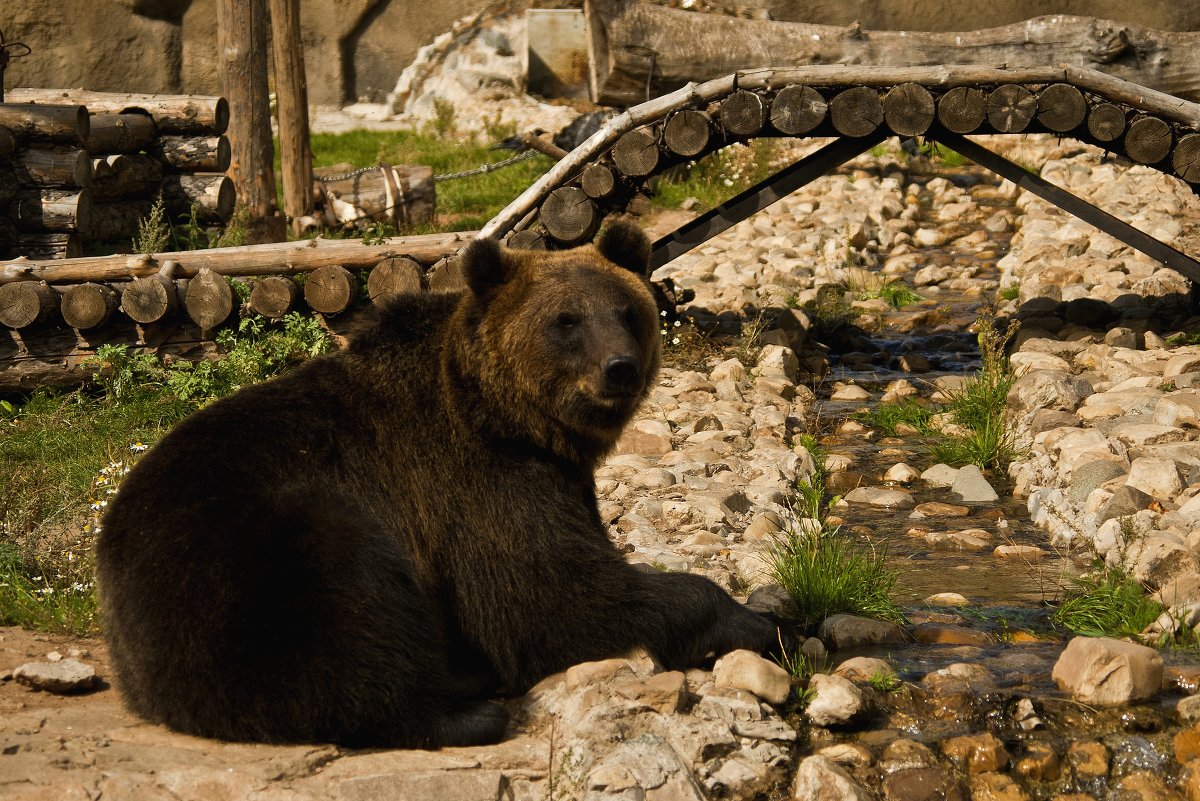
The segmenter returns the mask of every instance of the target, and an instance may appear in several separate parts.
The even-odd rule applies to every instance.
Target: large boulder
[[[1061,689],[1070,693],[1073,698],[1086,704],[1103,705],[1115,705],[1153,698],[1159,690],[1163,674],[1162,656],[1153,648],[1121,640],[1107,638],[1077,637],[1072,639],[1054,666],[1051,676]]]

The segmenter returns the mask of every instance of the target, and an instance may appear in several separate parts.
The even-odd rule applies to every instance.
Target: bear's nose
[[[632,356],[624,355],[616,355],[608,357],[603,366],[606,389],[611,392],[624,393],[631,393],[640,388],[640,370],[637,362]]]

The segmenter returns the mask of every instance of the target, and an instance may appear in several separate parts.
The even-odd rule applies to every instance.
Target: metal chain
[[[529,149],[507,159],[498,162],[485,164],[473,169],[432,176],[435,182],[450,180],[487,173],[510,166],[538,155],[536,151]],[[320,176],[315,179],[321,182],[333,182],[355,178],[366,173],[381,169],[377,166],[360,168],[343,174],[329,176]]]

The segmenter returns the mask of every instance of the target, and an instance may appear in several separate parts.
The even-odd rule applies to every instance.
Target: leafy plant
[[[1106,568],[1092,574],[1073,579],[1064,599],[1052,616],[1054,622],[1079,635],[1121,637],[1138,635],[1164,612],[1164,606],[1147,596],[1145,588],[1131,577],[1116,569]]]
[[[804,532],[789,529],[769,545],[767,561],[772,578],[787,590],[794,602],[796,621],[802,628],[811,628],[833,614],[846,613],[899,622],[903,617],[890,595],[898,574],[886,566],[884,553],[871,547],[866,547],[841,534],[839,529]]]
[[[97,601],[91,583],[67,582],[57,581],[47,574],[47,568],[24,561],[19,549],[11,543],[0,542],[0,625],[14,625],[46,631],[81,635],[95,632],[97,620]]]
[[[135,252],[148,255],[164,251],[171,235],[171,230],[165,216],[165,206],[161,193],[152,205],[148,216],[138,221],[138,233],[132,241],[132,247]]]
[[[868,679],[868,684],[873,688],[882,693],[889,693],[897,691],[903,685],[899,678],[881,670],[871,675]]]
[[[881,404],[872,408],[861,410],[852,415],[853,419],[878,430],[889,436],[896,436],[900,425],[908,425],[920,432],[927,433],[933,413],[929,407],[922,405],[913,398],[904,398],[896,402]]]
[[[902,280],[887,281],[876,291],[875,296],[882,299],[895,309],[899,309],[924,299]]]
[[[1008,301],[1016,300],[1019,298],[1020,288],[1020,281],[1016,281],[1001,288],[998,292],[998,296],[1002,299]]]

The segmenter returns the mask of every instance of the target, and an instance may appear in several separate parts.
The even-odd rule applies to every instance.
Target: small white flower
[[[671,341],[673,345],[679,345],[681,341],[681,339],[677,336],[678,337],[674,337]]]
[[[673,327],[677,327],[675,328],[681,327],[681,321],[677,320],[673,322]]]

